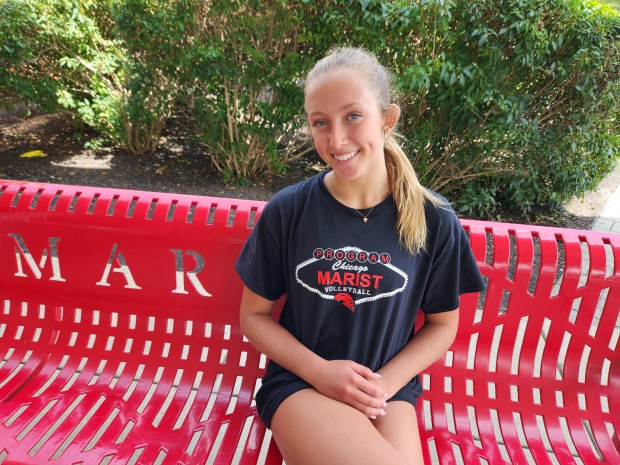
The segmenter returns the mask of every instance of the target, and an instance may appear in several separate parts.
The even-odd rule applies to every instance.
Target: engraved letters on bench
[[[62,238],[54,237],[48,237],[49,248],[44,248],[38,264],[21,234],[11,233],[7,234],[15,241],[16,272],[12,275],[16,277],[28,278],[27,269],[39,280],[43,279],[43,270],[48,266],[52,267],[50,281],[67,282],[61,272],[61,262],[59,254],[59,244]],[[192,285],[196,293],[205,297],[213,296],[205,288],[198,275],[205,267],[205,260],[200,253],[190,250],[170,249],[173,258],[169,261],[172,265],[174,259],[175,283],[171,283],[171,294],[190,294],[186,289],[186,278]],[[93,285],[105,287],[110,287],[109,278],[111,272],[123,274],[126,282],[125,288],[138,290],[142,289],[133,275],[129,265],[118,243],[113,243],[107,263],[103,263],[101,278]],[[188,255],[193,257],[196,263],[195,269],[186,270],[184,257]]]
[[[17,271],[14,276],[27,277],[23,270],[21,257],[23,256],[27,264],[37,279],[42,279],[42,274],[41,270],[46,264],[49,255],[52,268],[52,276],[49,280],[67,282],[61,276],[57,250],[57,244],[61,238],[50,237],[48,240],[50,245],[50,249],[44,249],[39,265],[37,265],[21,235],[10,233],[8,235],[16,241],[15,253],[17,264]]]

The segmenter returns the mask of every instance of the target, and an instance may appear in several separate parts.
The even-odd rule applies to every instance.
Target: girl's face
[[[354,70],[346,68],[320,76],[309,83],[306,89],[305,104],[308,120],[317,151],[323,160],[332,167],[335,175],[342,180],[353,181],[371,180],[386,170],[384,156],[384,131],[395,124],[394,113],[399,108],[391,104],[386,116],[381,112],[378,100],[369,87],[367,81]]]

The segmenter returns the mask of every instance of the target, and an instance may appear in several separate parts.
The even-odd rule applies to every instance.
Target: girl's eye
[[[312,123],[313,128],[314,127],[322,127],[326,125],[327,124],[326,121],[322,120],[318,120]]]
[[[357,113],[353,113],[348,116],[349,120],[355,121],[361,118],[361,114]]]

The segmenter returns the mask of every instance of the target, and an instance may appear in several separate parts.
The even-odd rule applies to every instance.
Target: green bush
[[[177,50],[184,50],[183,21],[188,19],[186,1],[155,2],[140,0],[131,0],[124,2],[59,0],[52,2],[37,0],[4,0],[0,5],[0,92],[5,95],[16,96],[47,111],[63,111],[78,121],[98,130],[103,139],[116,143],[130,152],[138,154],[152,152],[157,147],[164,124],[171,112],[185,82],[174,74],[179,64]]]
[[[418,148],[417,158],[422,169],[434,167],[424,173],[430,184],[445,192],[455,191],[461,210],[468,213],[482,210],[493,211],[495,207],[529,209],[536,205],[562,202],[595,187],[604,175],[609,172],[618,156],[618,89],[620,65],[619,41],[620,23],[617,16],[598,11],[595,6],[581,1],[525,1],[496,2],[479,0],[468,2],[454,2],[433,36],[435,52],[407,70],[413,78],[409,82],[408,93],[413,96],[410,114],[422,116],[408,128],[410,140],[428,140],[427,146]],[[438,173],[444,166],[456,175],[439,179]]]
[[[100,2],[88,1],[78,3],[67,0],[48,2],[25,0],[18,1],[4,0],[0,5],[0,87],[5,95],[15,96],[25,101],[34,103],[46,111],[63,111],[113,139],[117,139],[117,122],[123,93],[122,72],[124,57],[119,43],[101,32],[100,25],[111,23],[106,10]]]
[[[192,49],[196,34],[195,24],[197,8],[200,2],[196,0],[126,0],[122,2],[115,2],[111,12],[114,21],[113,34],[123,44],[126,60],[124,83],[123,115],[120,130],[125,147],[133,153],[152,153],[157,148],[164,125],[176,107],[178,102],[192,93],[194,86],[192,77],[189,72],[192,68]]]
[[[299,84],[309,59],[302,55],[299,35],[302,21],[308,19],[302,13],[307,1],[213,0],[198,14],[199,38],[194,45],[192,54],[196,59],[192,71],[197,87],[193,102],[199,131],[209,150],[209,154],[216,168],[228,178],[244,179],[264,172],[284,169],[294,155],[294,147],[285,143],[287,134],[295,133],[299,126],[299,117],[303,111],[303,98]]]
[[[227,179],[242,179],[285,168],[300,150],[293,144],[304,123],[302,81],[309,68],[334,45],[360,45],[372,51],[394,71],[403,111],[400,127],[406,146],[424,184],[452,198],[461,212],[468,213],[558,203],[595,187],[617,160],[619,147],[620,17],[610,8],[586,0],[425,0],[417,3],[403,0],[292,0],[169,0],[84,1],[0,0],[0,94],[19,97],[51,111],[60,107],[134,153],[153,152],[168,116],[181,105],[190,109],[197,135],[206,143],[212,163]]]
[[[424,184],[453,198],[459,210],[469,214],[485,211],[489,214],[500,208],[531,209],[534,205],[559,203],[593,188],[611,170],[618,155],[619,26],[618,16],[593,4],[575,0],[527,0],[500,2],[488,0],[458,1],[430,0],[423,2],[351,0],[347,2],[313,1],[287,5],[272,1],[267,7],[273,16],[279,11],[279,37],[271,29],[258,26],[257,18],[266,18],[248,10],[234,17],[245,17],[237,35],[230,33],[213,52],[222,51],[221,76],[235,76],[239,91],[255,88],[246,94],[252,102],[264,86],[275,85],[282,89],[275,104],[285,113],[280,125],[262,126],[265,147],[278,135],[297,126],[283,124],[301,108],[301,90],[293,84],[334,44],[362,45],[374,52],[395,72],[403,110],[400,130],[406,139],[406,147]],[[226,113],[226,109],[241,108],[227,103],[225,91],[219,93],[219,115],[236,121],[238,132],[221,123],[246,149],[261,125],[235,118],[253,113],[244,110]],[[293,63],[264,60],[265,47],[256,47],[260,37],[278,37],[283,44],[288,36],[296,46]],[[245,52],[242,57],[226,47],[233,43]],[[231,149],[223,160],[236,159]],[[233,66],[225,59],[237,55]],[[269,166],[265,158],[257,171]],[[235,172],[236,166],[226,166],[227,172]],[[238,30],[226,23],[227,31]]]
[[[499,208],[529,209],[536,205],[562,202],[595,187],[613,167],[620,147],[618,122],[620,71],[620,20],[613,12],[579,0],[518,0],[499,2],[488,0],[452,1],[430,0],[422,3],[373,1],[317,5],[317,16],[308,33],[315,44],[331,40],[365,47],[375,52],[396,73],[403,112],[400,129],[407,141],[405,145],[424,184],[449,196],[461,211],[469,214],[485,211],[489,214]]]

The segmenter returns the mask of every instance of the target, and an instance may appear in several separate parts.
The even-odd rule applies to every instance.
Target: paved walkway
[[[579,216],[593,218],[589,229],[600,231],[610,231],[616,233],[620,233],[620,160],[614,170],[597,186],[596,190],[587,194],[582,198],[573,199],[566,207],[568,211]]]
[[[609,231],[617,233],[620,233],[620,163],[618,163],[615,170],[606,178],[604,182],[609,190],[610,188],[613,192],[607,200],[602,210],[592,224],[591,230],[600,231]]]
[[[609,199],[598,217],[594,222],[591,229],[601,231],[610,231],[620,233],[620,185],[616,186],[615,191]]]

